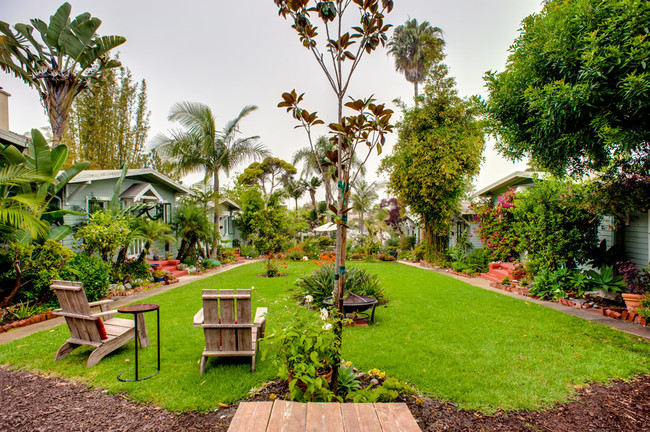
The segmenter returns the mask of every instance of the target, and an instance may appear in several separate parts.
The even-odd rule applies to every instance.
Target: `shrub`
[[[467,267],[474,273],[487,273],[489,269],[488,267],[489,261],[489,257],[487,252],[484,248],[472,250],[465,260]]]
[[[599,272],[593,269],[586,272],[589,279],[589,283],[592,288],[597,290],[600,289],[614,293],[621,292],[626,287],[626,283],[621,276],[614,275],[613,267],[603,266]]]
[[[396,259],[395,257],[389,254],[380,253],[377,257],[380,261],[395,261]]]
[[[333,240],[328,236],[324,236],[319,236],[318,239],[318,243],[320,247],[321,248],[325,248],[330,246],[333,244]]]
[[[399,248],[403,251],[411,250],[415,245],[416,240],[415,236],[404,236],[399,239]]]
[[[635,265],[633,261],[629,260],[616,263],[615,269],[617,274],[621,276],[625,282],[627,291],[632,294],[643,294],[650,291],[650,273],[648,269],[641,270]]]
[[[340,357],[340,343],[333,328],[338,323],[330,318],[326,309],[321,310],[320,321],[315,312],[300,306],[290,307],[276,303],[268,316],[269,320],[277,322],[265,338],[262,351],[263,359],[271,351],[277,353],[276,362],[278,369],[278,374],[281,379],[289,379],[290,400],[311,401],[330,401],[336,397],[329,389],[327,381],[322,375],[334,365],[334,360]],[[299,382],[304,383],[304,389],[300,389]]]
[[[112,266],[98,257],[82,254],[77,254],[68,266],[66,274],[62,275],[64,279],[82,282],[87,297],[90,302],[100,300],[106,297],[111,279]],[[149,272],[146,276],[149,277]]]
[[[541,269],[556,270],[562,268],[574,269],[587,262],[591,252],[597,245],[598,220],[585,207],[584,188],[578,184],[557,180],[538,181],[535,186],[516,195],[514,214],[516,219],[515,228],[520,240],[519,249],[528,253],[527,258],[534,274]]]
[[[221,265],[221,263],[220,262],[216,260],[211,258],[206,258],[208,259],[204,259],[201,263],[201,267],[204,269],[210,269],[215,268]]]
[[[422,243],[421,243],[415,247],[414,252],[414,259],[419,261],[420,260],[424,259],[426,255],[426,245]]]
[[[304,249],[301,245],[299,245],[288,249],[286,256],[286,259],[293,261],[298,261],[302,260],[303,257],[306,256]]]
[[[302,298],[308,295],[312,296],[313,300],[315,306],[321,307],[325,298],[332,296],[332,292],[334,288],[334,279],[335,267],[333,263],[328,263],[317,267],[311,274],[304,276],[298,278],[295,283],[298,292],[297,297]],[[349,267],[346,272],[345,287],[346,292],[351,292],[372,297],[378,300],[380,304],[384,304],[388,301],[376,275],[368,272],[364,269],[360,269],[356,267]]]

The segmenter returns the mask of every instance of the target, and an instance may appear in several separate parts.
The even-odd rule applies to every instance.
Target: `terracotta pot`
[[[628,311],[632,311],[636,312],[639,307],[641,306],[640,302],[643,295],[639,294],[635,294],[625,293],[622,296],[625,302]]]

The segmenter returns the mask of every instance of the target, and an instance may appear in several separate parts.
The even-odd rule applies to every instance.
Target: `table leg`
[[[136,314],[135,325],[135,381],[139,381],[138,370],[138,341],[139,335],[138,322],[137,317],[142,314]]]
[[[149,341],[145,318],[144,313],[138,313],[135,317],[137,324],[136,328],[139,330],[138,336],[140,341],[140,347],[143,348],[150,346],[150,341]]]

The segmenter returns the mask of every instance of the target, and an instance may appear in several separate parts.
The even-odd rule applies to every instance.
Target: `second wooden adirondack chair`
[[[217,290],[207,289],[202,292],[203,308],[194,316],[194,326],[204,328],[206,345],[202,355],[200,367],[200,374],[204,373],[208,357],[233,357],[246,356],[252,358],[251,374],[254,371],[258,340],[264,334],[267,308],[256,308],[255,320],[251,320],[252,312],[250,289],[229,290]]]
[[[54,361],[63,359],[79,346],[84,345],[91,346],[96,348],[90,355],[87,362],[87,367],[94,366],[106,355],[134,339],[135,335],[134,320],[115,318],[116,310],[108,310],[108,305],[114,300],[105,300],[89,303],[81,282],[62,281],[54,280],[51,286],[58,298],[61,308],[53,311],[56,315],[64,316],[72,336],[59,348]],[[139,334],[142,347],[147,346],[148,340],[145,330]],[[101,312],[95,313],[91,312],[91,307],[99,307]],[[138,327],[145,329],[144,324]],[[103,316],[105,321],[100,320]]]

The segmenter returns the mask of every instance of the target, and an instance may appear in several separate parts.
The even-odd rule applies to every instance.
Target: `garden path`
[[[111,309],[116,309],[121,306],[145,299],[153,296],[194,282],[214,275],[220,273],[228,271],[241,266],[255,262],[258,260],[246,260],[246,261],[230,264],[208,271],[203,274],[186,275],[179,278],[179,282],[169,285],[165,285],[145,291],[135,293],[129,296],[119,297],[110,305]],[[65,322],[63,317],[56,318],[19,328],[0,334],[0,345],[2,345],[30,335],[40,331],[53,328]]]
[[[424,266],[418,263],[403,261],[398,262],[402,264],[437,272],[474,286],[508,296],[553,309],[566,314],[575,316],[593,322],[603,324],[615,329],[632,335],[650,339],[650,327],[640,325],[621,320],[614,319],[583,310],[566,306],[553,302],[540,300],[494,288],[490,286],[490,281],[480,278],[471,278],[459,276],[442,270]]]

